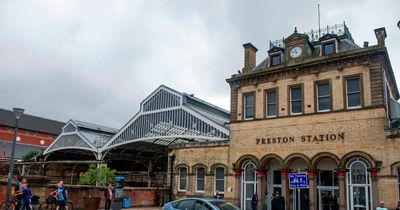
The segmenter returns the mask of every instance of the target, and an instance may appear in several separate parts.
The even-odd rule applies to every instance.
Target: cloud
[[[198,97],[229,110],[230,97],[229,85],[224,81],[243,67],[243,43],[252,42],[259,50],[257,58],[259,63],[267,54],[269,41],[291,35],[295,27],[304,32],[317,27],[317,1],[302,2],[292,1],[267,2],[263,1],[210,1],[80,1],[74,0],[49,1],[9,1],[0,3],[0,75],[0,107],[10,109],[17,106],[25,107],[27,113],[63,121],[73,118],[81,120],[119,128],[139,110],[139,103],[159,85],[164,84],[180,91],[194,94]],[[375,43],[373,29],[385,26],[388,33],[387,44],[393,67],[396,71],[400,64],[397,58],[400,56],[399,43],[400,30],[396,27],[398,17],[396,9],[400,3],[396,0],[381,2],[369,0],[351,2],[341,1],[321,1],[321,25],[330,25],[346,21],[357,43],[361,45],[364,40],[370,41],[371,45]]]

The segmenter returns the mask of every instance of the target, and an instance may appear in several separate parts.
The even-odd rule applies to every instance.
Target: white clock
[[[290,56],[293,58],[298,58],[302,53],[302,48],[298,47],[293,47],[290,52]]]

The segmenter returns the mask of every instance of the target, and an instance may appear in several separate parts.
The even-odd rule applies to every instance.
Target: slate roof
[[[61,133],[62,129],[62,127],[66,124],[63,122],[57,121],[39,117],[27,114],[23,114],[19,122],[19,126],[18,127],[23,129],[40,132],[47,133],[55,135],[59,135]],[[14,127],[15,125],[15,117],[12,111],[3,109],[0,108],[0,125],[6,125],[4,126]]]

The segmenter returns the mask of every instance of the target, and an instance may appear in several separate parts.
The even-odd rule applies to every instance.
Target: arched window
[[[205,177],[205,168],[201,167],[196,169],[196,192],[203,193],[204,193]]]
[[[214,188],[215,192],[223,193],[224,191],[224,185],[225,179],[224,181],[225,175],[225,169],[222,167],[216,167],[214,170],[215,185]]]
[[[353,210],[353,209],[366,210],[372,208],[371,201],[372,203],[371,196],[372,192],[371,191],[370,178],[370,174],[367,168],[370,168],[370,164],[362,158],[357,157],[350,160],[347,164],[347,170],[348,168],[347,177],[347,184],[348,188],[347,192],[348,202],[348,209]]]
[[[186,192],[184,191],[186,191],[187,181],[187,169],[186,167],[183,167],[179,168],[179,183],[178,187],[179,185],[178,191]]]

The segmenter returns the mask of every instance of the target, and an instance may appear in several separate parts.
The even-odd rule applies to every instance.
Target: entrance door
[[[251,202],[253,194],[257,192],[257,186],[256,171],[256,167],[254,163],[249,161],[250,162],[245,163],[243,168],[242,177],[242,188],[241,205],[241,209],[247,210],[251,210]]]
[[[309,190],[307,189],[293,189],[295,190],[290,190],[291,195],[290,196],[290,209],[293,210],[309,210]]]
[[[337,189],[321,188],[319,189],[318,190],[318,196],[319,210],[338,210],[338,191]]]
[[[363,186],[353,186],[350,188],[350,192],[353,198],[352,202],[351,203],[352,206],[351,209],[358,210],[364,210],[368,209],[369,198],[368,193],[368,188]]]

